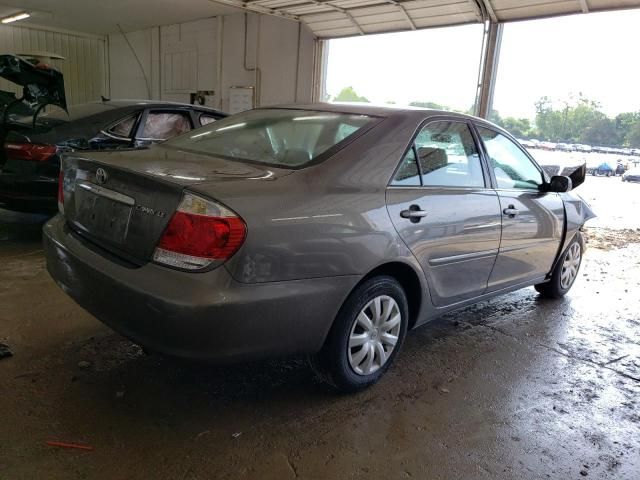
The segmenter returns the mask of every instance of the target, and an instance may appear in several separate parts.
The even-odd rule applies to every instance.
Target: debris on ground
[[[630,243],[640,243],[640,229],[614,229],[595,227],[587,227],[583,231],[588,248],[595,248],[604,250],[608,250],[614,248],[624,247]]]
[[[0,343],[0,359],[7,358],[13,356],[13,352],[11,350],[8,345]]]
[[[93,447],[88,445],[71,443],[55,441],[46,441],[45,443],[50,446],[54,446],[63,448],[74,449],[78,449],[82,450],[93,451],[94,449]]]
[[[79,368],[84,369],[88,368],[91,366],[91,362],[83,360],[84,361],[79,361],[77,365],[78,365]]]
[[[242,432],[237,432],[233,434],[232,435],[233,438],[237,438],[242,435]]]

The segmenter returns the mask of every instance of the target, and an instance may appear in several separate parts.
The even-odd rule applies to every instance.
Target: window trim
[[[418,125],[412,135],[408,146],[404,149],[399,161],[390,178],[387,184],[387,188],[397,188],[404,189],[413,188],[443,190],[443,189],[452,190],[474,191],[479,190],[493,190],[492,178],[489,174],[490,169],[485,163],[485,158],[479,143],[477,133],[471,119],[445,115],[438,115],[422,120]],[[469,130],[477,151],[483,177],[484,186],[442,186],[424,185],[422,171],[415,147],[415,141],[419,133],[430,124],[445,121],[443,122],[462,123],[466,124]],[[406,155],[411,148],[413,148],[417,166],[420,176],[420,185],[413,186],[409,185],[393,185],[393,181]]]
[[[496,127],[496,126],[476,120],[472,122],[475,133],[482,149],[482,155],[490,176],[492,186],[493,190],[523,192],[533,193],[537,194],[545,192],[543,186],[549,182],[549,177],[542,167],[537,162],[519,143],[513,136],[506,131]],[[479,128],[483,128],[498,134],[502,135],[509,140],[531,161],[534,166],[541,174],[543,182],[541,186],[537,189],[509,188],[503,188],[499,187],[495,174],[491,166],[490,158],[488,151],[480,133]]]
[[[139,127],[139,122],[142,115],[140,110],[130,112],[130,113],[112,122],[106,127],[101,130],[100,129],[100,133],[112,139],[120,141],[126,141],[130,142],[134,140],[135,136],[135,132],[137,132]],[[130,117],[135,117],[134,123],[131,129],[132,134],[128,137],[121,136],[116,134],[110,133],[109,130],[113,128]]]
[[[208,112],[196,110],[192,111],[194,113],[198,123],[198,126],[194,128],[200,128],[210,124],[210,123],[214,123],[225,117],[221,117]],[[212,122],[207,123],[209,124],[202,124],[201,119],[204,116],[216,119]]]

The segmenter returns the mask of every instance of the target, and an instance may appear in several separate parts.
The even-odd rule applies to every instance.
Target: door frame
[[[488,164],[485,157],[484,147],[479,136],[472,119],[458,116],[442,114],[428,117],[420,122],[413,133],[408,144],[404,149],[396,166],[387,184],[386,188],[413,188],[436,189],[448,188],[461,190],[476,189],[482,187],[472,187],[460,186],[456,187],[440,186],[428,186],[422,185],[422,170],[417,156],[417,152],[414,151],[421,184],[417,186],[404,185],[393,185],[391,184],[401,166],[404,159],[410,149],[414,148],[415,144],[415,140],[420,131],[431,123],[444,121],[467,124],[477,149],[485,184],[483,188],[495,190],[495,182],[493,178]]]

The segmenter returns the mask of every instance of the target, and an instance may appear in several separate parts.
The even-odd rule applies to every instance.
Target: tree
[[[501,126],[504,128],[516,137],[521,138],[528,138],[532,136],[532,126],[530,120],[526,118],[521,118],[507,117],[502,120]]]
[[[353,87],[349,86],[342,89],[338,94],[333,100],[339,102],[359,102],[370,103],[366,97],[360,96],[356,93]]]
[[[632,148],[640,148],[640,119],[630,126],[626,134],[627,145]]]
[[[558,142],[568,142],[575,143],[584,137],[586,130],[590,132],[587,136],[591,138],[598,137],[605,138],[611,142],[616,142],[617,134],[612,136],[609,130],[600,134],[596,133],[595,126],[609,128],[606,115],[600,111],[601,105],[597,102],[589,99],[580,93],[577,97],[573,95],[559,103],[559,108],[555,107],[553,101],[548,97],[542,97],[535,103],[536,113],[535,121],[539,136],[547,140]]]
[[[449,110],[447,107],[437,103],[429,101],[413,101],[408,104],[411,106],[422,108],[432,109],[437,110]]]
[[[614,118],[617,133],[623,145],[631,146],[633,136],[636,128],[640,121],[640,112],[625,112],[618,115]]]
[[[616,130],[614,121],[607,117],[603,117],[592,122],[582,133],[580,137],[580,142],[592,145],[611,146],[619,145],[619,139]]]

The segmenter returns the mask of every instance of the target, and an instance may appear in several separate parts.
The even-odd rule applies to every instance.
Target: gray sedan
[[[509,134],[484,120],[440,111],[318,104],[258,109],[233,116],[143,151],[68,154],[63,157],[59,197],[60,213],[45,226],[44,237],[48,270],[64,291],[104,323],[152,351],[202,360],[233,361],[294,354],[309,354],[314,367],[329,382],[341,390],[357,390],[378,381],[398,353],[407,331],[445,313],[490,297],[532,285],[545,297],[561,297],[569,291],[578,273],[584,249],[580,228],[594,213],[570,188],[584,181],[584,166],[569,177],[549,177]]]

